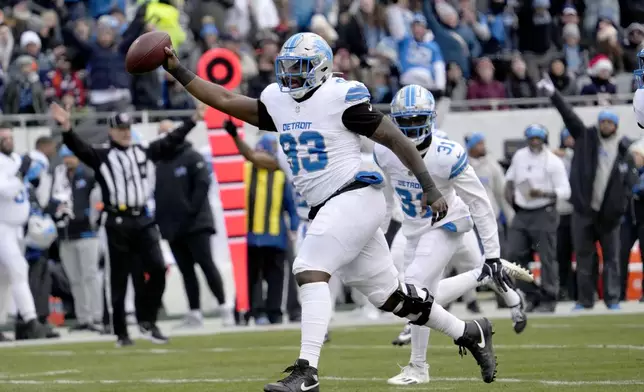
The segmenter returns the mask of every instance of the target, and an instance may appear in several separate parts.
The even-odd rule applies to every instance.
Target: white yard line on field
[[[206,378],[204,379],[153,379],[131,380],[75,380],[65,379],[43,380],[29,380],[21,379],[17,380],[7,379],[1,379],[0,384],[25,385],[62,384],[71,385],[110,384],[196,384],[200,383],[207,384],[227,384],[272,381],[268,379],[256,378],[223,379],[225,378]],[[510,378],[508,379],[500,378],[495,381],[498,383],[510,383],[539,384],[551,386],[615,386],[644,385],[644,380],[590,380],[586,381],[564,380],[535,380]],[[340,377],[321,377],[322,380],[349,382],[385,382],[386,378],[362,378]],[[462,377],[446,378],[436,377],[432,379],[432,382],[480,382],[480,378],[468,378]]]
[[[100,355],[157,355],[176,354],[202,352],[219,353],[253,351],[296,351],[301,348],[298,346],[257,346],[253,347],[220,347],[200,349],[119,349],[88,351],[32,351],[11,353],[11,355],[50,356]],[[549,350],[572,349],[611,350],[627,350],[644,351],[644,346],[638,345],[619,345],[615,344],[595,345],[553,345],[533,344],[511,345],[499,344],[494,346],[497,350]],[[395,350],[399,348],[391,345],[340,345],[331,343],[324,346],[324,350]],[[429,350],[455,350],[456,346],[446,345],[430,345]]]
[[[39,372],[19,374],[8,374],[6,373],[0,374],[0,378],[8,379],[11,378],[39,377],[54,376],[69,374],[77,374],[81,372],[76,369],[64,369],[62,370],[56,370],[43,372]]]

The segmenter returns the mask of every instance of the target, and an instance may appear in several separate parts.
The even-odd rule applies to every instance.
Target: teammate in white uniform
[[[0,259],[1,273],[9,277],[5,283],[9,284],[18,312],[27,325],[26,338],[45,338],[47,330],[38,322],[33,298],[28,281],[28,264],[25,258],[21,242],[23,238],[24,231],[30,212],[30,204],[28,198],[27,188],[23,180],[29,168],[28,159],[24,162],[18,154],[13,152],[14,146],[13,137],[10,129],[0,129]],[[5,286],[2,294],[7,295],[7,290]],[[7,298],[0,298],[4,302]]]
[[[391,148],[415,175],[422,201],[417,204],[425,210],[430,204],[434,222],[440,222],[448,212],[446,201],[438,191],[413,143],[398,130],[391,120],[371,107],[368,89],[360,82],[351,82],[332,76],[333,56],[331,48],[320,36],[310,33],[301,33],[288,38],[276,59],[276,83],[269,85],[257,100],[242,96],[199,78],[181,64],[170,48],[165,48],[167,56],[165,67],[193,96],[212,107],[268,131],[279,132],[279,139],[292,170],[296,189],[312,207],[308,215],[312,221],[293,266],[293,271],[300,286],[302,310],[300,355],[295,364],[286,370],[291,373],[283,379],[265,386],[265,392],[319,392],[318,365],[321,349],[331,316],[331,299],[328,284],[331,275],[339,273],[345,283],[360,290],[373,304],[381,309],[441,331],[452,337],[457,345],[470,351],[479,364],[484,382],[493,382],[496,371],[496,361],[492,344],[492,325],[487,319],[463,322],[435,303],[428,290],[420,286],[400,283],[380,224],[384,218],[386,206],[381,187],[383,178],[379,173],[363,170],[360,154],[360,134]],[[233,136],[242,155],[256,159],[240,138]]]
[[[436,114],[434,98],[430,92],[418,85],[407,85],[396,94],[391,105],[391,116],[405,135],[415,142],[436,184],[448,202],[449,210],[445,219],[433,226],[429,215],[421,211],[418,184],[409,171],[392,152],[377,144],[374,149],[374,159],[384,172],[400,200],[404,216],[401,233],[406,237],[404,276],[406,283],[427,287],[434,296],[436,303],[447,304],[484,282],[493,281],[510,307],[521,307],[521,298],[512,288],[512,283],[504,269],[501,261],[496,218],[483,186],[468,163],[467,154],[458,143],[432,136],[433,122]],[[415,325],[411,328],[412,340],[412,353],[409,365],[402,369],[401,373],[389,380],[389,384],[404,385],[430,382],[426,355],[430,329]],[[472,270],[441,281],[446,265],[453,259],[463,259],[473,266]],[[485,253],[485,263],[482,257],[476,235],[473,230],[473,222],[477,226]]]

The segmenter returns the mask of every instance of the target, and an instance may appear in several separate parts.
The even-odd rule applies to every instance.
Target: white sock
[[[474,269],[469,271],[468,271],[440,281],[437,290],[437,294],[435,298],[435,302],[445,306],[451,303],[468,292],[479,286],[479,282],[477,280],[481,273],[481,269]]]
[[[463,336],[465,327],[465,322],[459,319],[447,311],[438,303],[434,302],[430,313],[428,322],[424,325],[444,333],[455,340]],[[423,300],[426,299],[425,291],[420,288],[421,287],[416,286],[416,291],[418,295],[422,297]],[[418,316],[410,314],[407,318],[413,321],[417,320]],[[393,313],[399,310],[402,305],[400,303]],[[403,290],[406,290],[405,286],[403,285]]]
[[[429,320],[426,326],[444,333],[455,340],[463,336],[465,328],[465,322],[459,319],[444,309],[441,305],[434,303],[431,310]]]
[[[36,313],[33,296],[30,290],[29,283],[26,280],[18,282],[12,284],[12,291],[18,314],[19,314],[26,323],[36,318]]]
[[[489,286],[502,297],[507,306],[510,308],[520,305],[521,300],[519,294],[513,289],[509,288],[507,292],[500,291],[495,285],[490,284]]]
[[[307,360],[310,366],[316,368],[318,367],[319,358],[325,335],[327,333],[332,311],[331,297],[328,283],[323,282],[303,284],[300,288],[300,294],[302,311],[301,322],[301,348],[299,358]]]
[[[430,333],[431,329],[425,326],[411,325],[411,350],[410,363],[415,365],[422,366],[426,363],[427,359],[427,352],[429,340]]]

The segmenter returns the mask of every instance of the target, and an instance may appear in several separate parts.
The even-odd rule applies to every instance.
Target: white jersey
[[[455,142],[434,137],[423,159],[432,178],[448,204],[449,210],[445,218],[433,225],[431,221],[431,212],[421,215],[421,204],[422,190],[416,178],[400,161],[393,152],[377,144],[374,150],[374,158],[385,173],[401,203],[404,217],[402,227],[403,234],[407,237],[415,237],[434,229],[442,229],[455,232],[468,232],[476,223],[484,248],[486,258],[500,258],[500,250],[496,218],[485,190],[473,169],[469,166],[467,154],[462,146]]]
[[[24,182],[16,176],[22,162],[22,158],[18,154],[14,153],[7,155],[0,153],[0,222],[13,226],[20,226],[25,225],[28,219],[30,211],[27,188]]]
[[[310,206],[316,206],[327,200],[331,195],[354,179],[361,167],[360,136],[347,130],[342,121],[342,116],[345,110],[358,104],[369,102],[370,96],[366,87],[361,82],[347,81],[341,78],[332,77],[317,89],[311,97],[304,101],[298,103],[288,94],[282,93],[276,83],[271,84],[262,92],[260,99],[267,109],[279,134],[279,141],[290,165],[296,190]]]

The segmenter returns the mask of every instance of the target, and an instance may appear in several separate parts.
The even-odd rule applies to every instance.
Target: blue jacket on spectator
[[[126,9],[126,0],[91,0],[88,2],[89,8],[89,12],[92,17],[96,19],[105,14],[109,14],[112,9],[116,7],[122,10]]]
[[[88,78],[89,87],[93,90],[106,90],[112,87],[119,89],[129,89],[131,86],[131,78],[125,67],[125,54],[132,42],[123,41],[119,46],[115,43],[109,47],[104,47],[95,42],[84,42],[80,40],[75,36],[74,32],[67,29],[63,29],[63,35],[65,44],[77,48],[87,60]]]
[[[455,33],[459,35],[463,31],[449,29],[439,22],[434,11],[432,3],[427,1],[423,5],[423,11],[426,18],[428,27],[432,32],[434,36],[434,41],[440,49],[443,59],[446,64],[453,62],[459,65],[465,78],[469,78],[470,72],[470,61],[468,55],[475,57],[473,53],[466,53],[467,51],[481,53],[481,48],[474,34],[470,28],[470,34],[466,33],[467,37],[461,36],[468,46],[468,50],[466,50],[455,36]],[[476,42],[478,47],[476,50],[474,42]],[[459,25],[460,30],[464,30],[464,26],[462,29]]]
[[[434,75],[434,69],[433,64],[438,61],[443,61],[443,58],[440,47],[434,41],[428,42],[417,42],[415,38],[411,37],[407,37],[398,43],[400,72],[401,74],[412,68],[420,67],[429,69],[432,75]]]

